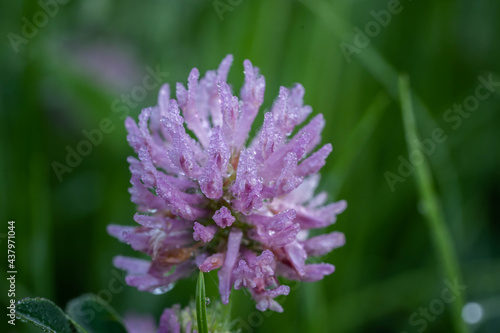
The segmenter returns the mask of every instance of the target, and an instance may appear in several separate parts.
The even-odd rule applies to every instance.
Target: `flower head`
[[[324,120],[320,113],[299,130],[294,131],[311,113],[311,107],[303,105],[304,89],[299,83],[289,89],[282,87],[270,111],[264,114],[264,124],[254,139],[247,143],[251,126],[264,100],[265,79],[247,59],[244,63],[245,79],[239,98],[234,95],[226,80],[233,56],[228,55],[216,71],[208,71],[201,80],[196,67],[189,75],[187,89],[181,84],[176,85],[176,99],[170,99],[170,89],[167,84],[161,88],[157,106],[142,110],[137,125],[130,117],[126,121],[128,140],[139,158],[128,158],[132,175],[130,193],[139,211],[134,217],[138,227],[108,226],[108,233],[150,256],[151,261],[118,256],[114,260],[114,265],[127,271],[126,283],[143,291],[162,293],[171,289],[176,280],[189,276],[197,268],[205,272],[218,269],[219,287],[222,302],[227,305],[231,289],[248,288],[260,311],[268,309],[281,312],[282,308],[275,300],[276,296],[289,294],[289,286],[279,285],[278,276],[293,280],[316,281],[333,272],[335,267],[326,263],[306,264],[307,257],[323,255],[345,243],[343,233],[336,232],[309,238],[308,230],[330,226],[347,206],[345,200],[325,205],[326,193],[313,194],[320,179],[318,173],[332,149],[329,143],[314,151],[320,141]]]

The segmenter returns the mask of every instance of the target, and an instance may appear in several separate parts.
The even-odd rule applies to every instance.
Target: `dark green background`
[[[119,254],[135,255],[130,249],[105,233],[107,223],[132,224],[134,209],[128,194],[129,174],[126,158],[131,154],[122,120],[110,109],[113,101],[142,83],[148,65],[169,73],[166,83],[185,82],[192,66],[203,72],[216,68],[225,54],[233,53],[235,60],[229,79],[238,90],[243,80],[242,61],[249,58],[266,77],[265,108],[270,106],[280,87],[299,82],[306,88],[305,102],[327,118],[322,142],[332,142],[334,149],[322,171],[321,189],[329,191],[331,200],[346,199],[350,206],[329,229],[345,232],[348,244],[324,258],[336,266],[336,273],[315,284],[300,284],[289,296],[280,300],[286,312],[267,316],[255,332],[418,332],[409,322],[410,315],[439,297],[445,287],[443,271],[421,206],[414,175],[390,189],[384,177],[385,171],[397,172],[400,156],[408,156],[397,90],[397,72],[406,72],[410,78],[415,99],[421,102],[415,109],[420,135],[427,139],[435,128],[443,128],[448,138],[428,157],[439,197],[467,287],[465,301],[480,303],[486,313],[480,324],[469,327],[476,332],[497,332],[500,322],[500,232],[498,211],[500,198],[500,87],[454,130],[442,117],[446,110],[473,94],[479,83],[478,76],[500,78],[500,4],[497,0],[439,1],[401,1],[402,9],[349,64],[340,48],[341,41],[353,44],[354,26],[363,29],[373,18],[369,12],[386,9],[389,1],[305,0],[235,0],[221,21],[212,1],[192,0],[174,1],[86,0],[61,5],[53,18],[15,52],[7,33],[22,34],[22,16],[31,20],[41,9],[37,1],[1,1],[0,10],[2,45],[0,59],[0,236],[2,268],[0,278],[5,282],[7,220],[15,220],[17,237],[17,299],[27,296],[45,296],[64,306],[68,300],[83,293],[104,291],[113,277],[112,256]],[[184,305],[194,297],[195,277],[178,283],[175,289],[161,297],[142,293],[129,286],[112,296],[111,305],[123,314],[129,309],[159,316],[163,308],[179,302]],[[103,118],[111,118],[114,128],[60,183],[51,166],[54,161],[64,163],[67,145],[74,149],[85,138],[81,131],[96,129]],[[233,294],[233,317],[260,321],[248,296],[239,291]],[[425,332],[452,332],[451,305],[428,325]],[[157,88],[129,112],[135,119],[141,108],[156,104]],[[206,277],[210,297],[217,297],[211,276]],[[37,331],[20,322],[12,332]],[[1,289],[2,309],[8,300],[5,287]]]

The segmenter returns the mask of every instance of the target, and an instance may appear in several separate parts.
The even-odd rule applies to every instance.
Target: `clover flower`
[[[269,112],[265,113],[263,126],[255,137],[247,143],[252,124],[264,99],[265,79],[248,59],[244,61],[245,81],[240,93],[241,99],[233,95],[231,87],[226,81],[233,57],[229,54],[215,71],[208,71],[202,79],[195,67],[189,75],[187,89],[179,82],[176,87],[176,100],[170,98],[170,88],[166,83],[160,90],[157,106],[143,109],[137,125],[130,117],[125,121],[129,143],[138,155],[138,159],[130,157],[131,183],[131,198],[138,210],[134,217],[137,227],[109,225],[108,233],[151,257],[151,261],[120,256],[114,258],[114,265],[127,271],[126,282],[140,290],[160,294],[170,290],[178,279],[188,277],[198,268],[204,272],[218,269],[219,287],[222,302],[227,305],[231,289],[248,288],[259,310],[284,311],[275,298],[289,293],[289,287],[278,282],[279,275],[290,280],[317,281],[334,271],[334,266],[327,263],[306,263],[307,258],[323,255],[345,243],[344,235],[338,231],[309,238],[309,230],[326,227],[336,222],[336,216],[346,208],[346,201],[325,204],[327,193],[313,194],[319,182],[319,171],[332,149],[329,143],[314,151],[320,140],[325,121],[320,113],[301,129],[295,130],[311,113],[311,107],[303,105],[304,88],[298,83],[289,89],[282,87]]]

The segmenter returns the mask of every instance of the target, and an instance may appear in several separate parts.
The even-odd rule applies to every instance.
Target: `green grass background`
[[[397,172],[400,156],[408,156],[398,85],[398,73],[406,73],[410,80],[416,128],[421,138],[428,138],[436,127],[444,130],[448,138],[427,158],[437,197],[431,199],[442,213],[441,226],[449,232],[458,277],[468,286],[463,296],[465,302],[477,302],[485,309],[481,323],[464,328],[476,332],[497,332],[500,325],[500,144],[500,87],[454,130],[442,117],[446,110],[475,92],[479,76],[500,78],[500,2],[493,0],[400,1],[403,9],[348,63],[341,50],[340,42],[353,43],[354,26],[363,29],[373,18],[369,12],[386,9],[390,1],[304,0],[221,0],[232,8],[219,17],[212,1],[192,0],[175,1],[87,0],[61,4],[56,14],[15,52],[8,38],[9,33],[21,34],[23,16],[30,21],[41,8],[37,1],[3,1],[0,5],[2,44],[0,56],[0,209],[1,279],[5,282],[7,220],[16,220],[17,299],[28,296],[48,297],[63,307],[67,301],[83,293],[104,291],[113,277],[112,256],[135,253],[106,234],[105,228],[108,223],[132,224],[134,209],[127,192],[130,177],[126,157],[133,153],[127,144],[123,121],[110,109],[113,101],[142,83],[148,66],[170,73],[164,82],[186,82],[191,67],[198,67],[202,73],[215,68],[226,54],[233,53],[235,61],[228,79],[238,91],[243,80],[242,61],[249,58],[266,77],[265,109],[270,106],[280,87],[299,82],[306,88],[305,102],[327,118],[322,142],[331,142],[334,149],[322,171],[321,189],[330,192],[330,200],[346,199],[350,206],[327,231],[340,230],[346,234],[347,244],[324,258],[336,266],[336,272],[317,283],[296,285],[290,296],[281,299],[285,313],[257,315],[252,301],[240,291],[232,294],[232,316],[251,323],[255,332],[416,332],[418,326],[411,326],[409,316],[439,298],[449,275],[442,257],[443,240],[428,221],[428,198],[420,196],[416,173],[390,190],[383,173]],[[130,310],[159,316],[165,307],[194,299],[195,275],[161,296],[142,293],[129,286],[112,295],[111,304],[122,314]],[[50,164],[55,161],[64,162],[67,146],[74,148],[84,137],[81,131],[97,128],[102,118],[110,118],[115,128],[88,156],[59,182]],[[425,332],[459,332],[456,315],[461,308],[452,303],[426,327]],[[156,104],[157,88],[129,112],[135,119],[141,108]],[[206,277],[208,297],[217,298],[213,274]],[[36,332],[26,324],[18,323],[15,328],[5,326],[7,332]],[[0,291],[2,307],[8,302],[6,289]]]

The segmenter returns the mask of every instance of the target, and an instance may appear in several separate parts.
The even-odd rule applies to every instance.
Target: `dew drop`
[[[268,236],[272,236],[276,233],[275,232],[274,230],[269,230],[268,234],[270,235]]]
[[[469,302],[463,307],[462,312],[462,317],[465,322],[469,324],[476,324],[480,322],[482,320],[483,316],[483,309],[481,305],[477,303],[473,302]]]
[[[171,283],[165,286],[162,286],[158,287],[151,292],[155,295],[159,295],[164,294],[173,289],[173,288],[175,284],[173,283]]]

